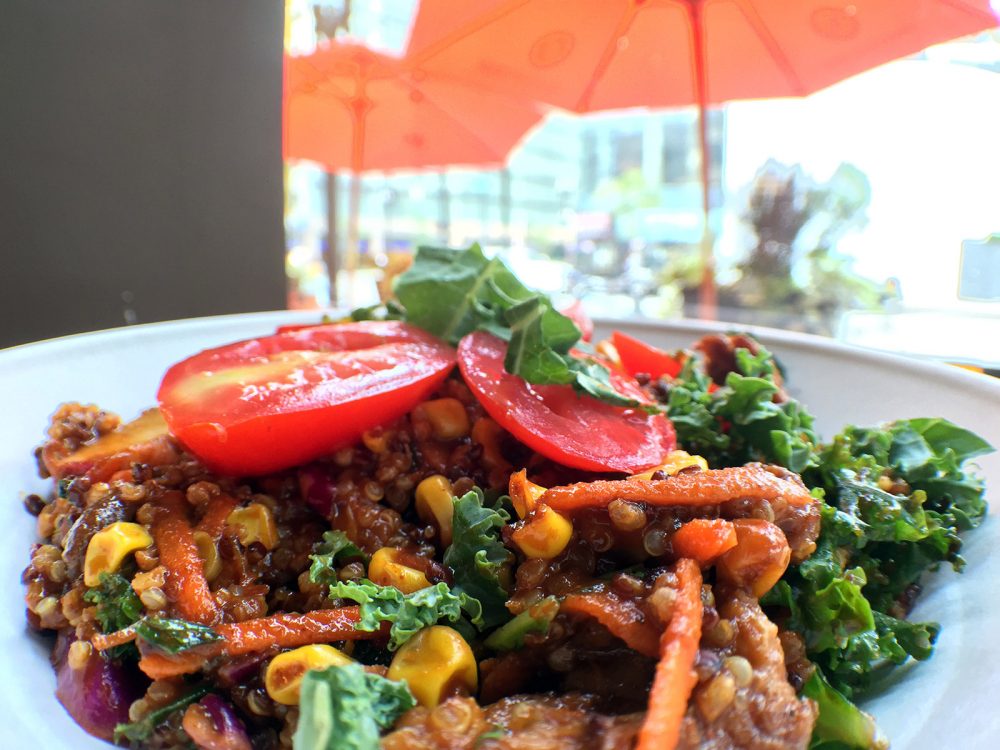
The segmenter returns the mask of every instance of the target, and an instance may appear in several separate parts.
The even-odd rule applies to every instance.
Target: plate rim
[[[1000,398],[1000,379],[948,364],[861,346],[818,335],[759,326],[684,318],[665,320],[603,316],[594,316],[594,325],[604,329],[624,326],[652,331],[668,331],[691,334],[695,338],[705,334],[736,331],[747,332],[764,341],[796,349],[848,354],[873,364],[885,366],[905,366],[911,370],[947,380],[953,384],[980,392],[985,397]],[[263,324],[269,321],[300,320],[324,315],[339,316],[344,313],[334,308],[311,310],[276,310],[201,316],[115,327],[71,334],[21,344],[0,350],[0,363],[29,358],[39,350],[71,345],[88,337],[126,337],[166,328],[180,329],[218,323],[236,323],[259,320]]]

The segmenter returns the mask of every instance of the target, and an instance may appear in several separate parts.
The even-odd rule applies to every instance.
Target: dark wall
[[[0,9],[0,347],[58,335],[137,322],[284,307],[285,296],[282,217],[281,106],[282,3],[277,0],[4,0]]]

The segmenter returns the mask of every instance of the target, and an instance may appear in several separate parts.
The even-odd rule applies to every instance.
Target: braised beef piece
[[[695,688],[683,723],[678,750],[803,750],[808,747],[817,713],[815,703],[798,697],[788,678],[784,653],[776,625],[767,618],[752,594],[719,584],[715,589],[719,622],[706,632],[702,640],[703,651],[699,659],[699,681]],[[705,653],[706,642],[719,644]]]
[[[519,695],[510,697],[486,707],[480,707],[470,698],[453,697],[431,710],[416,708],[408,712],[400,721],[394,731],[381,740],[382,750],[622,750],[632,746],[642,720],[642,714],[610,716],[595,712],[592,698],[578,694],[558,695]]]

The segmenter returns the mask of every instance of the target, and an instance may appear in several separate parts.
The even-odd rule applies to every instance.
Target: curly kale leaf
[[[809,559],[790,571],[764,601],[785,611],[786,626],[803,634],[810,658],[821,668],[831,687],[849,698],[872,689],[889,671],[911,659],[923,660],[930,656],[940,628],[936,623],[909,622],[904,619],[918,591],[923,574],[947,561],[958,571],[963,565],[959,532],[977,523],[986,510],[981,480],[962,463],[990,449],[986,442],[940,418],[898,421],[881,428],[848,428],[820,451],[818,465],[804,475],[808,484],[822,486],[825,496],[817,550]]]
[[[367,562],[369,558],[360,548],[351,541],[343,531],[337,530],[332,530],[323,533],[322,542],[318,545],[316,553],[310,556],[311,563],[309,571],[309,579],[314,583],[330,585],[337,581],[337,565],[348,560],[357,559]]]
[[[501,507],[493,508],[485,507],[482,491],[474,490],[454,500],[452,540],[443,557],[443,562],[452,569],[454,578],[453,592],[473,597],[482,604],[484,628],[495,627],[511,619],[505,603],[509,595],[505,581],[509,579],[513,556],[500,539],[500,531],[511,518]]]
[[[356,628],[371,633],[379,629],[383,623],[391,623],[388,648],[394,651],[415,635],[420,630],[444,620],[452,623],[470,637],[473,632],[463,617],[467,617],[469,622],[477,628],[484,629],[483,608],[479,600],[464,593],[454,593],[444,581],[406,595],[395,587],[379,585],[367,580],[356,582],[338,582],[330,587],[330,596],[352,600],[360,605],[360,618]]]
[[[104,633],[114,632],[125,628],[135,623],[141,616],[144,607],[132,588],[129,580],[117,573],[101,573],[98,587],[89,590],[82,596],[87,603],[96,604],[96,618]]]
[[[795,399],[773,400],[781,389],[776,379],[778,368],[770,352],[761,347],[756,356],[746,349],[737,349],[735,355],[737,371],[728,374],[724,385],[713,390],[711,380],[705,373],[698,355],[689,357],[679,376],[668,386],[666,410],[677,431],[678,440],[688,451],[702,455],[715,467],[741,465],[749,461],[767,461],[800,472],[817,464],[816,446],[818,438],[813,430],[813,418]]]
[[[313,750],[378,750],[380,732],[391,727],[402,713],[415,706],[416,702],[405,683],[392,681],[374,674],[366,673],[361,665],[349,664],[306,673],[301,684],[299,706],[300,714],[293,742],[295,748]]]

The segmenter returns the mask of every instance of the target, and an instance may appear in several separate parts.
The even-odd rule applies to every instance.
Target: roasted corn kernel
[[[441,544],[445,547],[451,543],[454,505],[452,486],[447,478],[440,474],[427,477],[418,484],[415,493],[415,505],[418,516],[425,522],[434,524],[438,527]]]
[[[417,701],[424,707],[433,708],[451,695],[475,693],[478,684],[477,665],[472,650],[459,633],[450,627],[436,625],[423,629],[402,646],[393,659],[387,673],[388,679],[406,682]]]
[[[115,522],[95,534],[91,539],[86,550],[84,566],[84,584],[90,587],[99,585],[101,573],[112,573],[118,570],[122,563],[128,555],[138,550],[144,549],[152,545],[153,539],[142,525],[128,522]]]
[[[252,503],[244,508],[238,508],[232,511],[227,518],[227,524],[235,528],[240,542],[245,546],[255,543],[260,543],[269,551],[278,545],[278,534],[272,511],[266,506],[260,503]]]
[[[423,572],[405,564],[401,550],[390,547],[383,547],[376,551],[369,562],[368,575],[370,580],[379,585],[395,587],[404,593],[412,593],[432,585]]]
[[[455,398],[447,397],[428,401],[416,407],[415,412],[427,421],[435,438],[443,441],[454,440],[464,437],[469,434],[470,428],[469,418],[462,402]]]
[[[684,469],[696,466],[703,470],[708,470],[708,465],[706,460],[702,457],[698,455],[692,455],[682,450],[676,450],[670,452],[665,458],[662,464],[658,465],[638,474],[633,475],[633,478],[644,479],[650,479],[655,472],[660,471],[669,476],[676,474]]]
[[[300,647],[277,655],[270,661],[265,674],[265,687],[268,694],[274,701],[286,705],[298,705],[299,695],[301,682],[306,672],[333,666],[347,665],[353,660],[334,647],[323,644],[314,644]]]
[[[762,597],[777,583],[789,565],[791,553],[789,545],[783,531],[773,523],[762,519],[745,518],[732,521],[737,537],[737,545],[722,555],[716,562],[716,568],[719,578],[737,586],[750,589],[757,598]]]
[[[222,565],[216,544],[211,535],[203,531],[196,531],[193,535],[198,552],[204,563],[204,573],[207,581],[211,582],[218,576],[222,569]]]
[[[509,493],[515,510],[520,518],[526,518],[536,506],[539,498],[547,489],[528,480],[526,476],[526,468],[512,474],[509,481]]]
[[[565,549],[573,533],[573,526],[570,520],[545,505],[541,505],[512,533],[512,540],[527,557],[549,559],[556,557]]]

